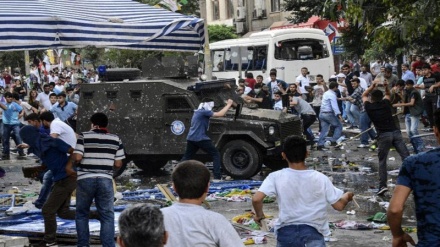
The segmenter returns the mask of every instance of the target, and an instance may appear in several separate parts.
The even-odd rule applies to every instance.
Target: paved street
[[[389,201],[392,190],[383,197],[376,197],[373,189],[377,184],[377,174],[378,162],[376,152],[372,152],[365,148],[357,148],[359,141],[355,140],[346,144],[343,149],[324,151],[312,151],[308,163],[311,169],[320,170],[332,178],[335,185],[343,190],[354,191],[360,209],[353,202],[348,204],[347,209],[341,212],[336,211],[329,206],[328,209],[330,222],[335,222],[341,220],[347,220],[368,223],[366,219],[378,212],[385,212],[385,209],[378,202]],[[35,159],[29,158],[22,160],[17,160],[14,154],[11,161],[0,161],[0,166],[6,170],[6,176],[0,179],[0,188],[4,194],[13,187],[17,187],[23,193],[39,192],[40,183],[36,181],[22,177],[21,167],[35,165]],[[331,237],[336,242],[329,242],[327,246],[372,246],[390,246],[391,233],[386,230],[378,234],[373,230],[351,230],[335,229]],[[134,188],[149,189],[160,183],[169,183],[171,166],[167,166],[162,172],[152,175],[135,175],[138,170],[135,166],[130,168],[117,180],[118,190],[123,191]],[[210,202],[213,211],[219,212],[229,219],[252,209],[251,202],[227,202],[222,200]],[[411,199],[406,206],[404,226],[415,226],[414,207]],[[391,151],[389,155],[388,170],[395,170],[400,166],[401,162],[397,152]],[[277,202],[264,204],[265,213],[272,216],[277,217],[278,213]],[[338,163],[342,163],[344,155],[351,162],[358,168],[346,169],[339,168]],[[336,158],[336,169],[331,170],[327,161],[329,157]],[[258,175],[252,179],[261,180],[271,171],[266,168]],[[265,246],[277,246],[273,234],[267,236],[268,242]],[[132,178],[140,179],[140,185],[127,187]],[[356,210],[356,215],[346,215],[348,210]],[[389,176],[390,184],[394,184],[396,176]],[[427,137],[424,139],[433,145],[433,137]],[[345,131],[346,136],[354,134]],[[416,233],[412,233],[412,237],[416,237]]]

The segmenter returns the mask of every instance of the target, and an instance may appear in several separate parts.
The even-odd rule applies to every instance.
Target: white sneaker
[[[368,143],[367,145],[365,144],[361,144],[357,147],[360,148],[368,148],[369,147]]]

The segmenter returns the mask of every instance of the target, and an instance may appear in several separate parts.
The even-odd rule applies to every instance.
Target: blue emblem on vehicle
[[[179,120],[174,120],[176,121],[173,121],[171,125],[171,129],[172,133],[176,135],[180,135],[184,133],[185,130],[185,126],[183,122]]]

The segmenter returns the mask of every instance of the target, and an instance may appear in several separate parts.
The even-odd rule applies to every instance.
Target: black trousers
[[[314,136],[306,130],[316,121],[316,115],[308,114],[301,114],[301,118],[303,123],[303,133],[306,137],[308,141],[312,141],[314,140]]]

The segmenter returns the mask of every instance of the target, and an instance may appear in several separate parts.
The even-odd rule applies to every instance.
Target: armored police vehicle
[[[301,119],[293,115],[271,110],[242,107],[242,100],[235,93],[236,79],[222,79],[210,81],[199,81],[189,78],[187,69],[178,69],[182,67],[189,67],[183,62],[169,61],[165,59],[161,62],[157,61],[146,61],[143,68],[143,73],[151,78],[129,81],[109,82],[93,84],[82,84],[81,89],[81,95],[78,111],[78,131],[85,131],[90,128],[89,117],[96,112],[105,112],[109,118],[109,132],[120,135],[125,147],[126,157],[125,164],[130,161],[143,170],[152,170],[161,168],[170,160],[180,160],[186,150],[186,137],[190,128],[192,115],[204,96],[214,99],[215,104],[214,111],[221,110],[228,98],[233,99],[238,105],[221,118],[211,118],[208,133],[221,155],[222,167],[223,172],[235,178],[250,178],[259,172],[263,164],[272,168],[277,169],[286,165],[281,158],[281,148],[284,138],[290,135],[302,135]],[[151,79],[152,70],[165,71],[171,77],[164,79]],[[200,151],[195,159],[202,161],[210,161],[211,157]],[[175,76],[185,74],[185,77]]]

